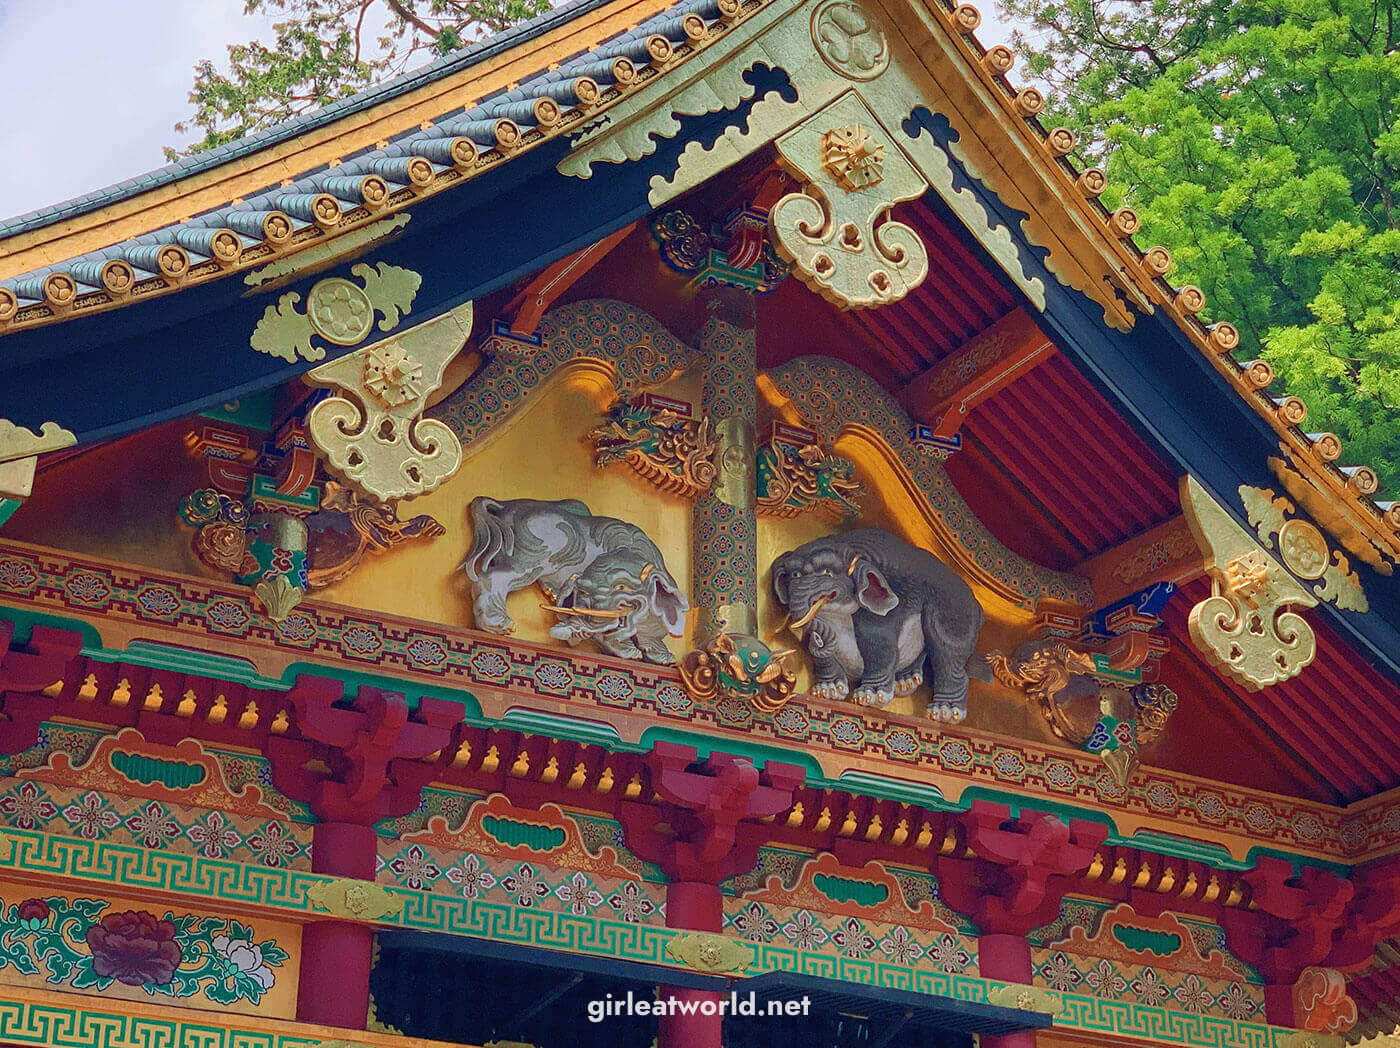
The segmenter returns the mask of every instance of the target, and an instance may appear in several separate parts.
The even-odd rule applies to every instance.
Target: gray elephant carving
[[[952,569],[930,554],[881,529],[859,529],[840,535],[817,539],[779,557],[772,566],[773,584],[779,601],[789,609],[791,627],[802,639],[814,663],[814,694],[834,700],[850,696],[862,705],[886,705],[894,696],[910,694],[924,682],[926,671],[932,690],[928,716],[958,722],[966,715],[969,672],[984,669],[972,659],[983,620],[983,610],[968,585]]]
[[[585,504],[576,500],[551,501],[524,499],[501,501],[479,496],[471,504],[474,539],[461,567],[472,583],[476,627],[500,634],[511,634],[515,625],[505,609],[508,594],[538,583],[551,603],[543,606],[560,616],[549,634],[574,646],[588,638],[609,654],[668,665],[676,660],[665,644],[665,636],[682,636],[688,600],[666,568],[660,551],[637,526],[614,518],[593,515]]]

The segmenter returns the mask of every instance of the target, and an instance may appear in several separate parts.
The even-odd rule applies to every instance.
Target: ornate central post
[[[751,291],[724,285],[704,292],[709,315],[697,339],[703,367],[701,402],[702,416],[709,419],[715,437],[717,477],[713,487],[697,499],[693,510],[692,597],[698,616],[698,636],[702,645],[723,634],[753,635],[757,627],[757,542],[756,475],[757,379],[755,305]]]

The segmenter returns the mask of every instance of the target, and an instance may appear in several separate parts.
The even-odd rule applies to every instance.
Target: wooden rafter
[[[533,336],[541,318],[552,304],[632,233],[638,223],[633,222],[584,249],[557,261],[539,273],[523,291],[514,298],[505,311],[511,317],[511,332],[516,335]]]
[[[1169,581],[1180,585],[1204,573],[1204,559],[1184,517],[1178,514],[1084,561],[1073,570],[1088,577],[1092,582],[1096,601],[1101,605],[1108,605],[1157,581]]]
[[[907,382],[900,391],[900,399],[912,417],[932,427],[935,439],[949,440],[956,434],[972,409],[1011,384],[1019,377],[1056,352],[1055,346],[1042,332],[1025,310],[1018,308],[1000,319],[967,342],[941,363]]]

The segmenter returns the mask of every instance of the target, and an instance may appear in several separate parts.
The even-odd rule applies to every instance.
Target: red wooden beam
[[[1040,330],[1027,312],[1018,308],[1000,319],[966,343],[940,364],[916,377],[901,387],[899,398],[912,417],[933,426],[937,437],[947,439],[955,434],[973,408],[1006,387],[1055,352],[1055,346]]]
[[[1204,558],[1184,518],[1178,514],[1080,563],[1072,570],[1088,577],[1093,584],[1096,601],[1101,607],[1159,581],[1169,581],[1180,585],[1204,574]]]
[[[510,327],[513,334],[525,336],[533,335],[541,318],[553,303],[634,231],[638,223],[633,222],[584,249],[557,261],[538,274],[524,290],[511,301],[506,310],[506,314],[515,313]]]

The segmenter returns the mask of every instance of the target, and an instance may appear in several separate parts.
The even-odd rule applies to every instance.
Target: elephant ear
[[[789,606],[789,588],[788,588],[790,573],[788,566],[788,557],[785,555],[774,562],[772,569],[772,580],[775,593],[780,603],[785,606]]]
[[[852,574],[857,598],[863,607],[878,615],[886,615],[898,605],[899,599],[892,591],[883,573],[863,558],[859,558],[853,565]]]
[[[662,571],[654,571],[648,579],[650,590],[649,601],[651,609],[655,612],[665,625],[669,634],[674,637],[681,637],[684,631],[685,613],[689,608],[688,600],[671,577]]]

